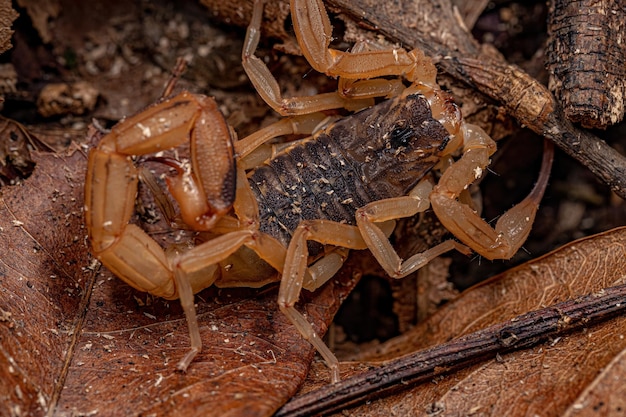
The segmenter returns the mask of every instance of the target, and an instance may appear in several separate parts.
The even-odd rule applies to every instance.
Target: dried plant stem
[[[313,392],[294,398],[276,413],[276,417],[317,415],[339,410],[362,402],[374,395],[378,398],[405,389],[410,386],[429,380],[436,376],[450,373],[484,359],[493,358],[497,355],[535,345],[545,340],[588,327],[624,312],[626,308],[626,284],[604,289],[598,292],[553,305],[521,315],[511,320],[494,325],[443,344],[417,352],[389,362],[380,367]]]

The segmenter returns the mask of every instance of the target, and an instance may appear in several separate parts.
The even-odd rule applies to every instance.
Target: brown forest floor
[[[0,57],[3,63],[11,63],[16,70],[16,90],[6,92],[2,115],[23,124],[29,133],[61,154],[74,143],[86,144],[87,126],[94,120],[108,128],[124,117],[139,111],[158,99],[177,57],[192,58],[189,67],[178,83],[177,88],[214,96],[229,122],[242,137],[279,118],[260,99],[250,84],[240,64],[244,29],[212,18],[212,12],[194,0],[171,2],[163,0],[130,2],[117,0],[81,2],[60,0],[47,9],[28,6],[16,8],[20,15],[14,24],[13,48]],[[439,261],[425,274],[397,282],[389,282],[366,254],[356,254],[367,274],[339,312],[330,340],[334,350],[344,357],[403,332],[458,292],[491,276],[546,253],[576,239],[626,224],[626,207],[623,201],[583,166],[557,149],[549,185],[530,236],[520,253],[509,261],[489,261],[476,257],[450,256],[452,261]],[[530,2],[500,2],[482,13],[472,32],[480,42],[493,44],[510,62],[523,68],[545,84],[548,76],[543,64],[541,52],[547,40],[545,1]],[[541,158],[542,139],[528,130],[512,126],[509,135],[498,142],[499,150],[475,195],[482,200],[483,217],[491,220],[525,196],[536,179]],[[259,55],[268,56],[271,69],[289,96],[333,89],[335,81],[312,72],[302,57],[285,54],[263,39]],[[404,221],[394,235],[395,242],[406,251],[447,237],[431,213]],[[73,102],[76,107],[69,111],[58,104],[56,93],[44,90],[51,85],[85,89],[85,97]],[[622,154],[626,152],[626,124],[622,123],[596,134]],[[22,180],[20,172],[5,167],[0,178],[5,189]],[[341,21],[334,20],[336,30],[341,31]],[[1,143],[0,150],[10,147]]]

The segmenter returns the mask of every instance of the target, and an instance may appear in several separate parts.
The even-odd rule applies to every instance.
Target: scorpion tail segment
[[[203,110],[193,130],[191,140],[191,147],[193,170],[203,189],[209,203],[217,213],[223,214],[232,207],[236,194],[236,181],[237,177],[233,143],[236,139],[236,133],[232,130],[219,110],[214,100],[206,98],[201,102]]]
[[[211,229],[219,219],[219,217],[210,206],[204,193],[194,174],[188,171],[186,172],[181,172],[176,176],[167,178],[166,181],[170,192],[172,196],[179,204],[181,216],[185,224],[189,225],[192,229],[200,231],[207,231]]]
[[[499,218],[495,227],[496,232],[509,238],[512,248],[511,256],[521,247],[530,233],[539,204],[546,190],[554,155],[554,145],[548,140],[544,140],[544,153],[539,177],[533,189],[525,199],[510,209]]]
[[[501,216],[494,229],[471,208],[457,200],[461,192],[471,183],[481,176],[487,164],[495,146],[482,129],[472,126],[466,128],[467,137],[462,158],[446,170],[438,185],[434,189],[431,195],[431,206],[444,226],[464,243],[481,255],[488,259],[509,259],[516,253],[528,236],[537,211],[538,203],[545,189],[552,158],[548,149],[544,158],[541,175],[537,185],[528,197]]]
[[[95,149],[90,152],[85,189],[85,215],[87,229],[95,256],[110,270],[134,288],[165,298],[176,298],[176,293],[167,259],[161,247],[137,226],[128,224],[133,212],[136,194],[138,178],[137,171],[131,160],[127,156]]]
[[[189,132],[194,124],[199,111],[197,97],[187,92],[182,92],[176,96],[162,102],[152,105],[142,112],[130,117],[119,123],[111,129],[111,133],[101,140],[99,148],[109,148],[126,155],[145,155],[167,149],[172,149],[186,142],[189,136]]]
[[[178,297],[168,260],[162,248],[140,228],[135,225],[129,224],[124,230],[115,243],[101,253],[97,253],[98,259],[113,273],[135,289],[150,293],[156,296],[168,299],[174,299]]]

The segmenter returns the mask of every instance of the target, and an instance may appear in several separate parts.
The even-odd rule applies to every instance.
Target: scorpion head
[[[362,180],[376,189],[381,189],[380,195],[384,196],[392,189],[409,190],[431,169],[439,162],[441,156],[447,151],[450,135],[445,126],[433,117],[429,101],[425,96],[418,92],[383,102],[352,116],[350,125],[338,122],[334,128],[339,130],[343,149],[348,158],[354,161]],[[358,118],[356,124],[354,118]]]

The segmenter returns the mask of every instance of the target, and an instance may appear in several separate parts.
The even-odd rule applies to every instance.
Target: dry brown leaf
[[[600,415],[608,417],[613,416],[622,416],[626,407],[626,350],[623,350],[605,367],[594,381],[588,385],[581,395],[573,402],[565,413],[563,413],[563,417],[598,416]]]
[[[616,411],[622,407],[623,400],[618,393],[610,388],[609,381],[621,388],[625,378],[622,355],[626,346],[626,318],[618,317],[611,320],[528,349],[502,355],[455,373],[415,387],[396,395],[366,404],[358,408],[358,414],[371,416],[406,415],[463,415],[514,416],[539,415],[543,416],[576,415],[587,415],[599,406]],[[621,228],[574,242],[552,253],[511,270],[469,290],[408,333],[382,345],[377,352],[362,356],[360,360],[383,360],[414,352],[513,318],[527,312],[580,296],[597,292],[603,288],[623,284],[626,278],[626,228]]]
[[[33,176],[20,185],[3,190],[0,201],[0,373],[0,415],[56,416],[69,415],[170,415],[270,415],[293,394],[305,377],[314,354],[313,349],[277,309],[275,286],[260,290],[220,290],[212,288],[200,293],[197,301],[204,349],[185,374],[176,372],[176,364],[189,347],[186,322],[177,301],[169,302],[135,291],[95,264],[88,252],[82,215],[85,157],[84,152],[78,151],[69,156],[36,154],[37,168]],[[322,335],[340,302],[355,282],[350,272],[314,294],[305,296],[307,316]]]

